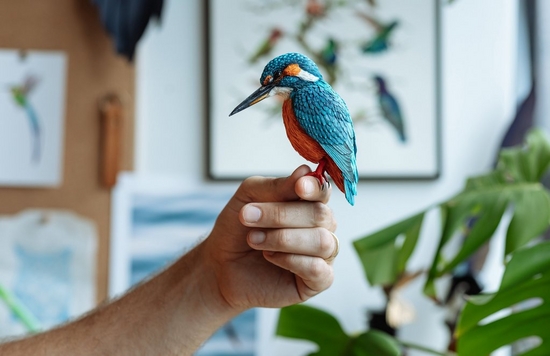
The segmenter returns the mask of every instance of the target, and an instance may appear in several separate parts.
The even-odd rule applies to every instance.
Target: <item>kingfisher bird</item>
[[[307,160],[318,164],[316,170],[308,174],[317,178],[322,187],[329,183],[325,176],[325,172],[329,174],[335,184],[345,195],[348,202],[353,206],[357,190],[358,174],[356,162],[357,149],[353,124],[348,108],[344,101],[323,78],[317,66],[311,59],[300,53],[287,53],[273,59],[266,65],[260,78],[261,86],[231,112],[231,116],[273,95],[279,95],[284,98],[282,116],[287,135],[293,148],[303,157]]]
[[[32,154],[31,158],[34,163],[38,163],[40,159],[40,142],[41,132],[38,117],[28,99],[28,95],[36,85],[38,82],[37,77],[29,76],[25,78],[23,85],[17,85],[10,88],[11,93],[16,105],[25,110],[30,125],[32,140]]]
[[[373,77],[378,89],[378,99],[380,107],[382,111],[382,115],[384,119],[388,121],[396,130],[398,135],[401,142],[406,142],[406,137],[405,133],[404,122],[400,107],[397,100],[388,90],[386,82],[381,76],[377,75]]]

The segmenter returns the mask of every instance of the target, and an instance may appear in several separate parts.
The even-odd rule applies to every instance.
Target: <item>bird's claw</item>
[[[330,180],[329,181],[327,174],[326,176],[326,171],[324,175],[324,176],[327,188],[328,189],[330,189],[331,185]]]
[[[305,175],[310,176],[312,176],[316,178],[318,180],[321,191],[324,191],[326,186],[326,189],[329,189],[331,186],[331,184],[325,171],[323,174],[319,174],[316,172],[312,172],[310,173]]]
[[[323,175],[323,183],[321,185],[321,190],[324,191],[326,186],[327,191],[329,188],[330,190],[331,184],[328,178],[328,177],[325,172]]]

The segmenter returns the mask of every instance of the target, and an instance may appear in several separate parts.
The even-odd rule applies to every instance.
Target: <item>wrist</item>
[[[220,284],[218,280],[217,265],[218,264],[209,251],[208,240],[205,240],[190,252],[175,263],[174,267],[176,272],[174,277],[180,279],[176,282],[180,295],[181,307],[184,313],[189,315],[193,315],[197,318],[196,322],[207,329],[206,331],[211,333],[235,316],[239,313],[225,298],[220,288]]]

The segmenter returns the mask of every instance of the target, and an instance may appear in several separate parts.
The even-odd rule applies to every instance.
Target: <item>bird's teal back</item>
[[[334,161],[342,173],[344,179],[346,199],[353,204],[358,178],[356,159],[357,148],[353,123],[346,104],[342,98],[334,91],[330,85],[321,79],[303,88],[293,91],[290,95],[297,120],[308,135],[317,141]]]

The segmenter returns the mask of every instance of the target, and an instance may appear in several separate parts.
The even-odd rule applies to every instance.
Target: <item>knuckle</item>
[[[290,234],[287,230],[280,230],[279,229],[277,238],[279,247],[283,250],[286,250],[291,247],[292,241]]]
[[[329,230],[322,228],[320,229],[319,230],[319,250],[322,252],[326,252],[328,256],[329,255],[330,255],[334,248],[334,240]]]
[[[240,188],[245,191],[247,191],[251,189],[251,187],[255,186],[260,178],[261,177],[256,176],[253,176],[246,178],[241,184]]]
[[[314,219],[315,223],[319,226],[332,226],[333,222],[333,217],[331,209],[326,205],[322,203],[318,202],[313,205],[313,211]]]
[[[281,205],[274,205],[273,213],[273,217],[275,224],[279,225],[283,225],[287,219],[287,210]]]
[[[327,265],[324,260],[316,258],[311,261],[310,265],[309,272],[311,279],[316,280],[322,279],[326,274],[326,269]]]

